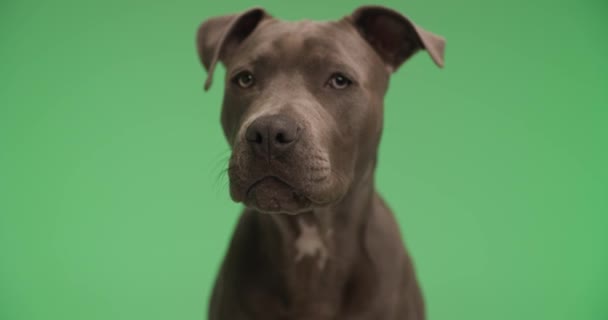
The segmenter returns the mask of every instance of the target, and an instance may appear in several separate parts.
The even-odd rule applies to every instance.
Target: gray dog
[[[399,13],[383,7],[366,6],[337,21],[321,22],[306,21],[286,22],[273,18],[262,9],[256,8],[239,14],[211,18],[200,26],[197,36],[198,54],[208,73],[205,89],[209,88],[216,63],[222,62],[227,70],[221,122],[225,136],[233,151],[229,164],[230,194],[234,201],[245,203],[246,208],[242,214],[213,290],[209,311],[209,320],[358,320],[417,320],[425,318],[423,300],[410,257],[407,253],[392,213],[375,189],[374,174],[383,123],[383,98],[387,90],[390,74],[418,50],[425,49],[438,66],[442,66],[445,42],[443,38],[426,31]]]

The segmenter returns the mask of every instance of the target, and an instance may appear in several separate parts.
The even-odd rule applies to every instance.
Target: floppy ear
[[[356,28],[364,39],[370,44],[379,55],[385,63],[390,73],[396,71],[400,66],[404,62],[420,49],[426,49],[437,66],[443,67],[444,63],[444,59],[445,39],[423,29],[401,14],[393,10],[379,6],[365,6],[357,8],[348,18]]]
[[[264,18],[268,16],[264,10],[260,8],[253,8],[239,14],[230,15],[210,18],[202,23],[199,28],[197,34],[197,48],[200,61],[204,66],[208,73],[204,88],[208,90],[211,85],[213,73],[218,60],[224,62],[226,58],[230,56],[242,41],[250,35]]]

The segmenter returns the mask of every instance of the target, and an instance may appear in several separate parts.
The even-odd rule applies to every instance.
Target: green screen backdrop
[[[220,69],[210,93],[202,90],[205,75],[195,53],[194,35],[199,22],[211,16],[237,12],[258,4],[283,19],[338,19],[364,3],[357,1],[257,1],[157,0],[53,1],[0,0],[0,320],[99,320],[205,319],[209,293],[241,207],[229,200],[225,170],[229,150],[219,126],[223,73]],[[418,54],[394,75],[386,99],[386,121],[377,174],[378,187],[394,210],[417,267],[431,320],[562,320],[608,320],[608,3],[604,0],[555,1],[389,0],[374,2],[400,10],[427,29],[447,37],[446,68],[439,71],[426,54]]]

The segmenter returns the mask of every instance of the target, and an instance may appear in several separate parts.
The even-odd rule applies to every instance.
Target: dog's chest
[[[305,264],[305,260],[310,259],[314,260],[318,269],[322,273],[326,266],[327,261],[329,258],[329,247],[328,240],[331,236],[331,229],[324,232],[317,226],[308,224],[303,220],[298,220],[299,234],[293,243],[293,248],[295,252],[294,263],[296,264]],[[308,266],[303,267],[308,269]]]
[[[286,253],[279,268],[269,268],[281,270],[272,276],[282,289],[278,290],[262,291],[269,294],[255,297],[260,300],[252,305],[263,306],[273,306],[277,309],[269,315],[268,310],[258,309],[256,314],[265,314],[264,320],[333,320],[338,319],[342,300],[345,273],[337,262],[339,258],[336,254],[332,237],[331,228],[323,228],[319,225],[299,218],[295,225],[297,232],[292,238],[285,242]]]
[[[317,270],[317,264],[313,261],[305,261],[301,269],[296,272],[290,272],[289,279],[285,283],[285,288],[279,291],[259,289],[258,294],[252,294],[248,295],[249,305],[251,308],[252,319],[269,320],[335,320],[340,319],[339,315],[342,302],[341,285],[328,281],[329,279],[319,275],[317,271],[311,272],[309,270]]]

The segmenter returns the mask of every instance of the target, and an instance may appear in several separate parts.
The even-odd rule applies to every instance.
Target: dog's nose
[[[298,141],[300,130],[295,121],[290,117],[283,115],[271,115],[260,117],[252,122],[247,129],[245,135],[248,142],[259,156],[266,157],[274,157],[290,149]]]

